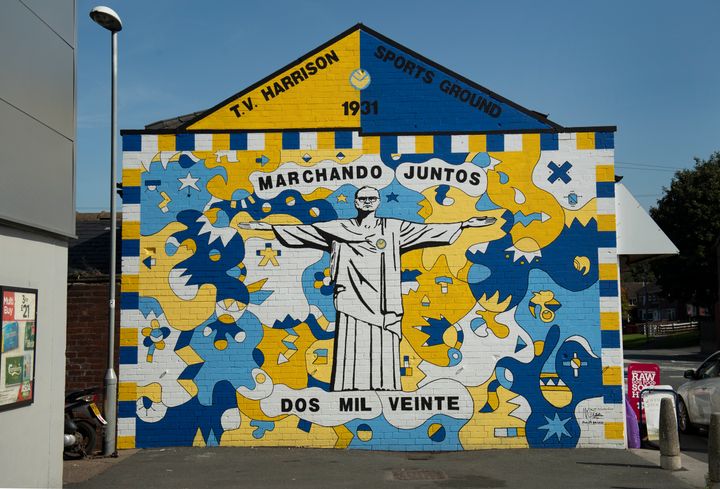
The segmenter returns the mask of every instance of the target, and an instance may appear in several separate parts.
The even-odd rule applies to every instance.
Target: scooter
[[[92,454],[96,443],[98,430],[107,424],[95,402],[97,398],[98,388],[91,388],[67,393],[65,398],[64,447],[64,457],[69,458],[81,458]]]

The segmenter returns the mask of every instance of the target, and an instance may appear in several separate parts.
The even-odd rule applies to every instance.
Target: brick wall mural
[[[495,447],[625,447],[614,208],[613,127],[566,128],[521,107],[359,24],[261,82],[171,130],[123,130],[123,214],[119,434],[120,447],[197,445],[300,446],[394,450],[456,450]]]

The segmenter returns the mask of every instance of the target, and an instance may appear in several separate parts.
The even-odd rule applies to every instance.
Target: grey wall
[[[75,0],[0,0],[0,58],[2,65],[0,76],[0,285],[38,289],[34,400],[33,404],[0,413],[0,487],[62,487],[62,451],[66,322],[67,236],[74,236],[75,179],[74,170],[76,104],[75,99]]]
[[[7,411],[0,412],[0,431],[2,438],[0,445],[0,487],[62,487],[63,414],[65,375],[65,351],[67,260],[67,245],[65,240],[0,226],[0,284],[28,288],[38,289],[37,306],[34,401],[31,405]]]
[[[0,167],[2,174],[0,181],[0,219],[50,231],[65,236],[74,236],[74,203],[75,81],[75,0],[3,0],[0,4],[0,58],[3,62],[0,78]]]

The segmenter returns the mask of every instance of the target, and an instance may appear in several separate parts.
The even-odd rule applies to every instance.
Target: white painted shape
[[[469,152],[469,135],[451,135],[451,152],[456,153],[462,153]]]
[[[265,150],[265,133],[247,133],[247,150]]]
[[[141,135],[141,151],[144,152],[154,154],[158,153],[158,135]]]
[[[507,152],[518,151],[522,151],[523,147],[522,140],[522,134],[505,134],[504,137],[504,151]]]
[[[212,151],[212,134],[195,134],[195,151]]]
[[[240,428],[241,418],[240,412],[238,408],[227,409],[222,415],[221,418],[221,425],[224,431],[233,430]]]
[[[468,195],[478,197],[485,193],[487,189],[487,175],[482,169],[471,163],[463,163],[459,165],[452,165],[438,158],[432,158],[422,163],[402,163],[396,170],[397,180],[401,185],[421,193],[425,190],[440,185],[447,184],[463,191]],[[441,179],[430,178],[432,168],[441,170]],[[428,176],[425,180],[418,178],[418,173],[421,169],[428,172]],[[463,172],[464,176],[462,183],[457,178],[458,172]],[[474,173],[478,183],[473,185],[470,178]],[[449,180],[447,174],[451,175]]]
[[[352,135],[352,149],[362,149],[362,137],[360,137],[358,132],[353,130]]]
[[[317,150],[317,132],[299,132],[299,146],[301,150]]]
[[[406,154],[415,153],[416,151],[415,136],[397,136],[397,152],[402,154]]]

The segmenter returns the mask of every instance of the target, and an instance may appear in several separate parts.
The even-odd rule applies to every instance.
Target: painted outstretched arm
[[[314,225],[275,225],[263,222],[253,221],[245,223],[239,223],[238,227],[242,229],[258,231],[272,231],[276,237],[284,246],[294,248],[300,248],[305,247],[319,249],[327,252],[331,246],[331,240]]]
[[[479,217],[474,217],[462,222],[443,224],[427,224],[415,223],[407,221],[402,223],[400,237],[400,244],[402,252],[406,252],[415,249],[446,245],[451,244],[458,239],[463,229],[471,227],[483,227],[492,225],[497,220],[492,217],[483,216]]]

